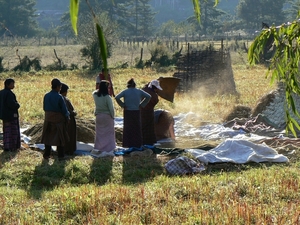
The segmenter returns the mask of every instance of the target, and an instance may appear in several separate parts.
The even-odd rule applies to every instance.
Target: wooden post
[[[141,48],[141,50],[140,61],[142,61],[143,57],[143,48]]]
[[[223,43],[223,37],[221,40],[221,50],[223,53],[224,48]]]

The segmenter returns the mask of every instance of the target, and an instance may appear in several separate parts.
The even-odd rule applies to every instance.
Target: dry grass
[[[269,80],[265,78],[266,69],[262,66],[249,67],[246,62],[246,54],[236,52],[232,52],[231,55],[233,72],[237,90],[240,96],[218,96],[207,98],[203,98],[201,93],[196,90],[189,94],[181,93],[176,93],[174,104],[161,99],[157,107],[171,111],[174,115],[191,111],[197,113],[201,121],[216,122],[220,122],[235,105],[243,105],[253,108],[260,97],[274,88],[269,85]],[[15,92],[22,107],[20,108],[21,122],[24,124],[37,122],[43,118],[42,103],[43,96],[50,88],[50,82],[52,78],[57,77],[70,86],[69,97],[78,112],[78,117],[83,118],[93,118],[93,104],[91,93],[94,89],[96,72],[92,73],[84,70],[76,71],[48,72],[31,72],[26,74],[12,73],[2,74],[3,79],[8,76],[15,78],[16,82],[16,87]],[[134,77],[139,87],[141,87],[146,83],[161,76],[172,76],[175,71],[171,71],[164,73],[159,73],[150,69],[141,70],[135,69],[117,69],[118,66],[126,62],[133,66],[135,59],[140,57],[140,48],[144,47],[144,59],[149,58],[149,51],[153,46],[139,46],[135,45],[129,46],[123,43],[120,43],[113,51],[115,56],[109,59],[110,66],[116,93],[120,92],[125,86],[128,79]],[[55,48],[59,57],[68,65],[72,63],[77,64],[79,68],[85,64],[84,60],[80,56],[79,51],[82,46],[78,45],[68,46],[64,45],[58,46],[36,46],[26,47],[22,46],[2,47],[0,50],[0,55],[4,55],[4,67],[11,68],[18,64],[18,59],[16,55],[16,49],[19,48],[19,54],[22,58],[26,55],[30,58],[39,57],[44,65],[52,64],[56,60],[54,54],[53,49]],[[117,116],[123,115],[121,109],[115,103]]]
[[[10,74],[16,81],[16,87],[14,91],[21,105],[20,112],[21,121],[24,123],[31,123],[43,119],[42,100],[45,93],[50,90],[50,83],[52,78],[57,77],[70,86],[70,90],[68,95],[78,113],[78,118],[92,118],[94,105],[91,95],[95,85],[95,78],[96,74],[89,74],[82,71],[65,71],[67,72],[46,73],[42,72],[38,73],[32,73],[19,75],[15,74]],[[253,69],[248,69],[245,76],[242,72],[234,67],[234,73],[237,90],[240,94],[239,97],[230,95],[218,96],[207,98],[202,98],[200,93],[196,91],[189,93],[176,93],[174,103],[161,99],[157,107],[171,111],[175,116],[180,113],[193,112],[199,115],[202,121],[215,122],[220,122],[230,111],[236,105],[244,105],[253,108],[261,96],[271,90],[268,80],[264,78],[265,69],[261,67]],[[126,83],[129,78],[134,77],[139,87],[141,87],[148,82],[161,76],[172,76],[172,73],[165,74],[157,73],[151,70],[123,69],[116,69],[111,71],[113,75],[113,80],[116,94],[126,87]],[[116,112],[118,116],[122,116],[122,109],[115,103]]]

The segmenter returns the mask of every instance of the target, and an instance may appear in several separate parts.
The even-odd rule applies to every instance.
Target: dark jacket
[[[9,89],[6,88],[0,91],[0,119],[3,120],[10,121],[15,119],[19,117],[18,110],[20,106],[16,99],[16,97],[14,93]]]

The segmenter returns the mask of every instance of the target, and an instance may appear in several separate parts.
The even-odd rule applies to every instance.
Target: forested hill
[[[39,10],[67,10],[69,9],[69,5],[70,1],[54,0],[48,1],[50,0],[36,0],[36,8]]]
[[[188,0],[149,0],[149,4],[151,5],[153,9],[156,14],[156,21],[160,24],[169,20],[174,20],[175,22],[179,22],[184,20],[188,18],[189,16],[193,15],[193,6],[192,1]],[[55,0],[36,0],[36,8],[39,10],[63,10],[67,11],[69,7],[69,1]],[[235,9],[238,4],[239,0],[219,0],[219,4],[217,7],[233,15]],[[213,0],[207,0],[210,1],[215,1]]]
[[[218,8],[219,8],[231,14],[235,14],[235,10],[240,0],[221,0],[218,6]]]
[[[184,21],[185,20],[192,15],[193,15],[193,6],[192,1],[188,0],[151,0],[150,3],[154,9],[156,13],[156,19],[159,23],[160,24],[169,20],[172,20],[176,22]],[[219,0],[219,4],[217,5],[217,9],[218,8],[227,12],[227,13],[234,14],[235,9],[239,2],[239,0]],[[213,2],[216,0],[207,0]]]

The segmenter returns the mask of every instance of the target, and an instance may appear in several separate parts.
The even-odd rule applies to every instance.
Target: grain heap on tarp
[[[77,141],[87,143],[94,143],[95,135],[95,121],[92,119],[78,119],[76,120],[77,126]],[[31,141],[29,142],[34,143],[40,143],[43,129],[43,123],[39,123],[32,126],[23,132],[26,136],[30,137]],[[122,129],[120,128],[115,128],[116,136],[116,141],[118,144],[122,143]]]

